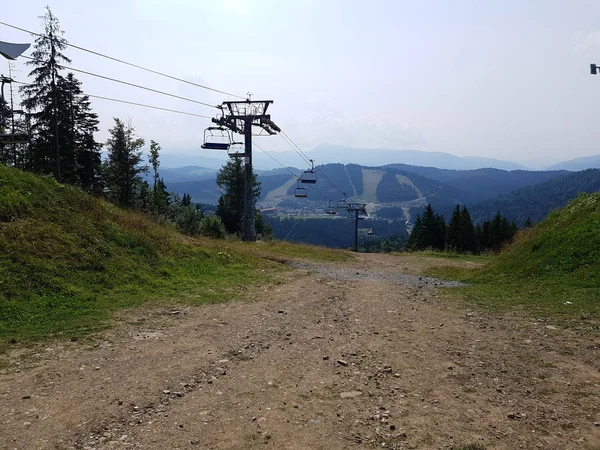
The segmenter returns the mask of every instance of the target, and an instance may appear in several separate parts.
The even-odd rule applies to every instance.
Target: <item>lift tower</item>
[[[358,222],[364,218],[364,216],[367,216],[366,208],[366,204],[362,203],[349,203],[347,209],[348,212],[354,215],[354,234],[353,251],[358,253]]]
[[[243,241],[256,241],[255,222],[255,202],[252,191],[252,178],[253,174],[252,165],[252,145],[253,127],[257,127],[264,131],[269,135],[273,135],[282,130],[271,120],[270,115],[266,114],[268,107],[274,101],[270,100],[258,101],[249,98],[245,101],[225,101],[220,107],[223,114],[219,117],[211,119],[215,124],[228,129],[235,133],[244,135],[245,139],[245,150],[244,154],[245,162],[245,180],[244,203],[243,226]]]

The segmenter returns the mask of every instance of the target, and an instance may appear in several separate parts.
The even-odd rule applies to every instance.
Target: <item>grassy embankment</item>
[[[0,166],[0,352],[12,342],[33,340],[55,336],[74,337],[107,327],[111,312],[119,308],[134,307],[148,301],[161,302],[165,304],[196,304],[221,301],[241,296],[244,286],[267,281],[284,266],[275,262],[289,257],[328,260],[339,260],[347,257],[345,252],[279,242],[248,244],[233,241],[194,239],[180,235],[171,227],[160,225],[140,214],[122,210],[107,202],[87,195],[78,189],[58,184],[51,179]]]
[[[550,214],[547,219],[531,229],[519,233],[515,241],[499,255],[490,259],[482,268],[440,268],[430,271],[431,275],[468,282],[470,286],[447,291],[448,295],[462,297],[479,304],[494,307],[506,307],[522,309],[537,315],[551,316],[557,318],[583,320],[590,319],[596,322],[600,316],[600,193],[582,194],[565,207]]]

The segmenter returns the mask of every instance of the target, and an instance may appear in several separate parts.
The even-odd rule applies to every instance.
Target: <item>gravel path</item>
[[[464,283],[436,278],[399,273],[393,273],[379,270],[369,269],[358,269],[322,264],[295,261],[288,264],[293,268],[306,270],[311,273],[320,275],[326,278],[338,281],[360,282],[364,281],[383,282],[398,285],[404,285],[422,288],[455,287],[464,286]]]
[[[33,349],[15,348],[9,367],[0,371],[0,449],[85,449],[89,450],[238,449],[344,449],[438,449],[481,448],[497,450],[535,449],[562,450],[600,449],[600,342],[598,335],[515,314],[503,314],[437,297],[435,286],[450,284],[418,276],[418,271],[440,261],[389,255],[359,255],[355,260],[334,264],[293,263],[299,269],[278,273],[278,283],[254,286],[246,290],[247,301],[234,301],[195,307],[148,305],[124,313],[115,328],[88,339],[48,341]]]

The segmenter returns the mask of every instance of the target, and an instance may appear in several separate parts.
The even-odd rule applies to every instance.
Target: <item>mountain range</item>
[[[318,183],[308,189],[308,198],[295,198],[294,193],[301,170],[293,168],[259,172],[258,177],[262,187],[259,205],[263,208],[276,208],[281,214],[323,214],[325,209],[345,195],[352,201],[365,202],[371,215],[380,219],[410,221],[430,202],[436,211],[449,217],[456,203],[464,204],[473,209],[475,220],[486,220],[498,211],[521,224],[528,217],[535,221],[541,220],[551,210],[561,206],[580,192],[593,192],[600,189],[600,170],[590,170],[581,172],[506,170],[495,169],[453,170],[398,164],[377,167],[335,163],[317,166]],[[167,188],[179,194],[189,193],[195,202],[215,205],[221,193],[216,186],[215,177],[194,168],[184,168],[167,172]],[[195,176],[204,178],[189,179]]]
[[[304,153],[306,157],[314,160],[316,164],[323,164],[335,162],[346,164],[356,164],[372,166],[380,166],[400,163],[413,166],[433,167],[452,170],[471,170],[483,168],[494,168],[504,170],[529,170],[529,168],[514,162],[490,158],[470,156],[460,157],[449,153],[414,150],[374,149],[357,148],[324,143]],[[201,167],[204,171],[217,170],[228,160],[226,152],[220,151],[196,149],[184,151],[180,153],[162,153],[161,158],[161,168],[166,169],[173,169],[192,166]],[[253,164],[255,169],[262,170],[276,169],[285,166],[305,168],[308,164],[295,151],[277,151],[267,154],[259,150],[255,150],[253,156]],[[592,168],[600,168],[600,155],[578,158],[544,167],[544,170],[564,170],[577,171]]]

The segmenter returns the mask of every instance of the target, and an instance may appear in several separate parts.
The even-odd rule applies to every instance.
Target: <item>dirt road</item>
[[[91,341],[53,343],[31,355],[25,350],[12,352],[13,365],[0,374],[0,448],[5,449],[196,449],[337,449],[366,448],[449,449],[477,443],[488,449],[596,449],[600,417],[600,337],[529,318],[488,312],[475,307],[441,300],[435,292],[437,281],[417,278],[421,268],[397,256],[363,255],[356,261],[326,265],[303,263],[281,276],[281,283],[250,288],[247,301],[188,308],[149,307],[128,313],[114,329]]]

